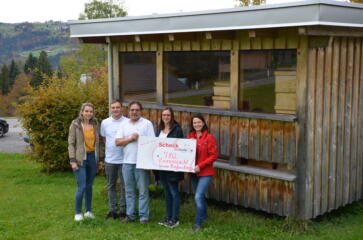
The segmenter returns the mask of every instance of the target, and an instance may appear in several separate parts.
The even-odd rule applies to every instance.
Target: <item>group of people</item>
[[[96,218],[92,212],[92,188],[97,169],[97,162],[105,156],[105,170],[107,181],[108,198],[110,210],[106,217],[116,219],[121,218],[124,223],[134,222],[137,218],[135,212],[135,202],[137,197],[136,188],[138,189],[138,210],[140,224],[149,224],[149,187],[150,171],[136,168],[137,157],[138,139],[141,136],[165,138],[184,138],[181,126],[174,118],[174,111],[169,107],[162,110],[158,127],[155,133],[153,125],[150,121],[142,117],[142,103],[135,101],[128,104],[129,118],[122,115],[122,103],[118,100],[111,102],[111,116],[105,120],[99,125],[95,117],[93,104],[85,103],[81,106],[78,118],[72,121],[69,131],[68,148],[70,161],[77,183],[77,190],[75,194],[75,221],[80,221],[86,218]],[[196,140],[196,151],[195,168],[191,178],[195,194],[196,215],[194,224],[191,230],[193,232],[200,230],[203,222],[207,217],[207,207],[205,195],[214,173],[213,163],[218,157],[216,142],[214,136],[210,134],[204,118],[198,114],[191,118],[191,130],[187,138]],[[156,171],[164,189],[166,212],[165,216],[158,224],[171,228],[178,226],[179,222],[180,201],[179,184],[184,177],[184,172],[164,171]],[[121,187],[120,199],[117,198],[116,188],[118,179],[120,179]],[[101,151],[101,140],[105,145],[105,152]],[[82,215],[82,204],[84,198],[85,210]],[[118,213],[118,204],[120,209]]]

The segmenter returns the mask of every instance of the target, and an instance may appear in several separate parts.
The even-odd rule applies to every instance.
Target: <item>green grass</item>
[[[214,202],[209,202],[209,218],[204,227],[200,232],[193,234],[189,232],[192,224],[195,211],[192,198],[184,196],[181,211],[181,225],[173,230],[158,225],[157,221],[163,217],[164,209],[164,202],[158,191],[152,192],[151,211],[151,222],[146,227],[138,223],[125,224],[114,220],[103,220],[107,210],[107,199],[105,191],[105,177],[97,177],[94,186],[94,211],[96,219],[77,223],[73,221],[73,199],[75,188],[75,181],[71,172],[49,174],[42,173],[39,165],[29,161],[25,155],[0,153],[0,239],[88,239],[178,239],[201,239],[205,240],[220,239],[250,239],[254,240],[283,239],[324,239],[355,240],[362,239],[363,233],[363,203],[356,203],[312,221],[300,221],[268,215],[263,213]]]

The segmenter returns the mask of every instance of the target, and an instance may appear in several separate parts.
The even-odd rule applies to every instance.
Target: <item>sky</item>
[[[80,13],[83,11],[85,2],[86,4],[90,0],[0,0],[0,22],[6,23],[33,22],[44,22],[49,20],[58,21],[65,21],[78,19]],[[184,12],[216,9],[227,8],[231,8],[237,5],[237,1],[233,0],[125,0],[121,0],[127,11],[129,16],[136,16],[153,14]],[[288,2],[299,1],[297,0],[267,0],[267,4],[276,3]]]

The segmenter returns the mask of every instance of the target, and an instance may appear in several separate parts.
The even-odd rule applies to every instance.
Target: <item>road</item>
[[[21,126],[20,122],[17,119],[13,118],[5,118],[5,119],[9,124],[9,131],[4,137],[0,138],[0,152],[13,153],[22,153],[26,150],[26,146],[29,145],[23,141],[23,136],[25,136],[25,132]]]

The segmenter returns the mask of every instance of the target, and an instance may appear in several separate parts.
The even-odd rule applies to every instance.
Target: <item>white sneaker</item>
[[[89,211],[85,213],[84,216],[86,218],[94,219],[95,217],[93,213]]]
[[[77,221],[82,221],[84,218],[82,214],[75,214],[74,220]]]

